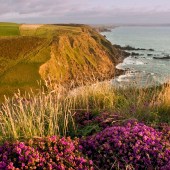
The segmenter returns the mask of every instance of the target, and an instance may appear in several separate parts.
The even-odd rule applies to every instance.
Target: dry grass
[[[21,96],[20,91],[12,98],[12,100],[6,98],[4,105],[3,103],[0,111],[1,115],[1,128],[0,132],[1,132],[0,136],[4,139],[11,138],[15,139],[22,138],[41,137],[51,135],[66,135],[68,131],[71,131],[75,129],[74,124],[70,110],[72,103],[68,97],[62,98],[60,96],[60,92],[55,90],[47,92],[42,88],[36,96],[33,92],[25,96]]]
[[[68,135],[75,136],[77,131],[76,126],[74,119],[74,114],[80,111],[87,112],[91,112],[96,111],[99,113],[103,111],[113,112],[122,116],[125,118],[135,118],[141,121],[145,121],[152,124],[157,123],[165,122],[170,123],[169,95],[169,85],[162,88],[142,89],[115,89],[105,82],[106,83],[97,83],[92,86],[86,86],[78,88],[74,90],[70,90],[66,89],[61,86],[57,85],[51,85],[49,82],[46,87],[42,87],[37,94],[33,92],[29,94],[21,95],[19,91],[11,100],[6,98],[0,109],[0,134],[1,140],[10,139],[8,138],[15,139],[24,138],[24,139],[36,137],[40,137],[52,135]],[[165,108],[167,109],[165,113]]]
[[[23,24],[19,27],[22,29],[36,29],[44,25],[42,24]]]
[[[168,107],[170,107],[170,81],[168,84],[167,82],[164,86],[164,87],[159,96],[159,100],[164,102],[164,104]]]

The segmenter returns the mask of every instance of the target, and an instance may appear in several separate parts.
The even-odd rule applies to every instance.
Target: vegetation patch
[[[18,24],[12,23],[0,23],[0,36],[19,36],[20,35],[19,26]]]
[[[56,136],[52,136],[44,139],[40,138],[38,139],[30,140],[29,143],[19,142],[9,143],[7,142],[0,147],[0,169],[5,169],[9,170],[18,169],[46,169],[51,170],[55,169],[60,170],[73,170],[71,169],[80,170],[94,170],[92,161],[89,160],[82,156],[82,155],[78,150],[78,140],[72,140],[69,138],[60,138]]]
[[[146,169],[150,168],[153,169],[157,168],[160,169],[164,169],[170,162],[170,149],[169,151],[170,144],[168,135],[166,132],[165,134],[154,129],[141,123],[137,123],[136,121],[132,121],[122,126],[117,126],[109,127],[98,133],[92,136],[87,137],[86,139],[82,139],[80,147],[84,153],[88,155],[94,162],[100,170],[118,169],[118,167],[121,169]]]
[[[102,36],[88,26],[71,24],[69,25],[54,25],[32,26],[20,27],[21,35],[16,37],[1,37],[0,56],[0,97],[6,94],[4,101],[0,106],[0,169],[32,169],[91,170],[150,169],[170,170],[170,100],[169,96],[170,88],[170,84],[168,83],[159,87],[139,88],[132,87],[120,88],[113,87],[109,82],[97,82],[99,81],[109,79],[115,74],[115,64],[121,60],[120,51],[116,49]],[[18,89],[18,92],[13,95]]]
[[[0,134],[2,145],[0,161],[2,167],[14,167],[29,166],[38,169],[41,163],[46,168],[52,167],[58,165],[67,168],[77,167],[86,169],[86,168],[106,170],[115,169],[152,169],[156,168],[164,170],[169,168],[170,150],[170,142],[169,113],[170,113],[167,95],[165,95],[169,90],[169,86],[164,86],[160,88],[155,88],[154,93],[148,89],[135,89],[137,93],[128,93],[127,89],[125,90],[109,88],[108,84],[97,84],[93,86],[85,86],[74,91],[66,89],[61,86],[56,86],[48,81],[45,86],[41,86],[41,90],[37,93],[32,92],[25,95],[17,94],[11,99],[6,98],[0,109],[1,118],[0,121]],[[56,144],[50,143],[53,138],[45,138],[53,135],[60,136],[70,136],[71,138],[80,137],[80,145],[77,140],[77,146],[80,150],[75,152],[75,156],[79,155],[77,159],[82,158],[83,164],[80,161],[76,164],[73,159],[68,161],[64,154],[60,156],[60,151],[56,150],[56,147],[60,146],[60,138],[55,136]],[[25,142],[11,143],[4,146],[3,141],[15,141],[17,140]],[[70,138],[62,138],[61,141],[65,140],[64,147],[70,142]],[[33,139],[34,143],[31,145],[27,143],[28,139]],[[40,162],[36,155],[38,153],[38,158],[42,158],[44,162]],[[27,148],[29,151],[30,158],[27,157]],[[94,164],[89,164],[92,158]],[[24,157],[23,164],[20,159]],[[40,153],[38,149],[44,149]],[[75,157],[71,152],[71,158]],[[163,113],[164,108],[166,108],[166,112]],[[140,109],[135,108],[134,106],[140,107]],[[157,115],[155,117],[155,111],[157,111]],[[34,140],[36,138],[40,138],[40,140]],[[125,104],[126,109],[122,107]],[[157,119],[160,115],[161,119]],[[20,148],[20,145],[25,146]],[[147,100],[147,106],[145,103]],[[129,121],[133,119],[135,121]],[[67,153],[64,151],[61,153]],[[133,108],[131,107],[133,103]],[[11,152],[6,152],[8,150]]]

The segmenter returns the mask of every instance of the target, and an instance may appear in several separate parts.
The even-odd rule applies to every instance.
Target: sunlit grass
[[[143,89],[139,89],[135,88],[131,89],[116,89],[107,83],[97,83],[92,86],[86,86],[68,90],[61,86],[57,85],[47,85],[41,88],[37,94],[33,93],[22,95],[18,93],[11,99],[6,98],[0,109],[0,134],[1,140],[10,139],[18,139],[22,138],[24,139],[36,137],[41,137],[54,135],[67,136],[67,135],[76,136],[77,132],[77,126],[74,119],[77,112],[97,112],[98,115],[104,111],[117,114],[127,119],[133,118],[155,125],[163,122],[166,123],[170,123],[169,91],[170,87],[167,85],[162,87]]]

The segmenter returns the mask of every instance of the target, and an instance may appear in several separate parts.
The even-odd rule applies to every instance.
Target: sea
[[[118,64],[116,67],[119,69],[125,70],[125,74],[115,77],[112,81],[113,84],[120,86],[128,85],[143,86],[150,86],[162,84],[168,82],[170,79],[170,59],[165,59],[170,53],[170,27],[160,26],[121,26],[113,29],[109,32],[104,32],[101,34],[105,35],[108,40],[113,44],[119,45],[123,47],[126,46],[130,46],[135,48],[146,49],[144,50],[139,50],[127,51],[132,52],[138,53],[138,55],[130,56],[124,59],[123,63]],[[154,49],[153,50],[148,49]]]

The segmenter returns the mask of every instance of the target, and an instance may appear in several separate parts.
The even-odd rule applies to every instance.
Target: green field
[[[11,23],[0,23],[0,36],[16,36],[20,35],[19,26],[19,24]]]

